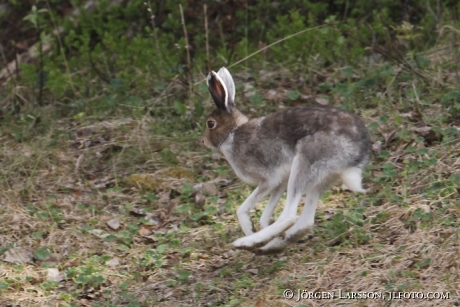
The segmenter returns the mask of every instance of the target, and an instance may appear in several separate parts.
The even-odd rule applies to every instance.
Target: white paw
[[[264,246],[254,251],[256,254],[261,255],[266,255],[279,253],[283,251],[289,244],[288,242],[279,237],[276,237],[270,241]]]
[[[263,246],[274,238],[282,234],[286,229],[290,227],[295,223],[296,219],[294,218],[289,218],[281,220],[279,218],[278,221],[268,227],[263,229],[258,232],[239,239],[233,242],[233,245],[235,248],[249,250]]]
[[[251,250],[259,246],[259,239],[256,232],[256,234],[251,235],[243,237],[238,239],[232,243],[233,247],[240,249]]]

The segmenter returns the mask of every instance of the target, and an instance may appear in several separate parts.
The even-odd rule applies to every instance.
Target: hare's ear
[[[235,84],[231,75],[229,71],[224,67],[222,67],[217,73],[218,75],[226,86],[228,94],[228,101],[229,105],[234,106],[235,106]]]
[[[235,87],[233,80],[230,74],[227,69],[221,68],[218,73],[212,72],[208,74],[207,81],[208,88],[210,93],[217,108],[224,110],[231,113],[231,109],[234,105]],[[229,86],[231,91],[228,90]]]

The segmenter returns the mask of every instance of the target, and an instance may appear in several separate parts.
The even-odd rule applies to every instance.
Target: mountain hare
[[[206,128],[202,141],[207,147],[219,149],[231,165],[238,177],[247,183],[258,186],[237,210],[237,216],[245,236],[233,242],[234,248],[250,250],[258,254],[276,253],[285,249],[287,245],[300,239],[313,227],[316,207],[322,193],[338,179],[351,191],[365,192],[361,185],[363,169],[368,162],[371,151],[371,142],[367,129],[359,117],[334,107],[318,105],[305,105],[284,110],[259,118],[249,119],[235,107],[235,84],[227,68],[223,67],[216,73],[211,71],[207,78],[208,89],[217,108],[211,113],[206,122]],[[255,232],[248,212],[269,193],[270,196],[268,203],[260,219],[261,231]],[[277,221],[269,225],[276,205],[287,188],[287,197],[285,206]],[[305,205],[299,218],[297,218],[297,209],[303,193],[306,193]]]

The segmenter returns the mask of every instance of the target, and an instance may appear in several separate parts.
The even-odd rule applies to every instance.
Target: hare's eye
[[[207,123],[207,127],[210,129],[214,129],[216,126],[216,121],[212,120],[208,120]]]

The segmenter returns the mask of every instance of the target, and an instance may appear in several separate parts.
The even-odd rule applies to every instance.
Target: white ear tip
[[[214,74],[215,77],[217,75],[216,72],[212,71],[207,75],[206,82],[209,87],[209,82]]]
[[[217,74],[223,81],[225,85],[228,92],[227,93],[229,98],[228,98],[234,105],[235,95],[235,86],[234,81],[230,73],[227,69],[226,67],[221,67],[218,72]]]
[[[228,69],[227,71],[226,66],[225,68],[224,66],[220,68],[218,73],[223,72],[228,72]]]
[[[231,75],[227,68],[223,67],[221,67],[217,73],[219,76],[227,78],[231,78]]]

